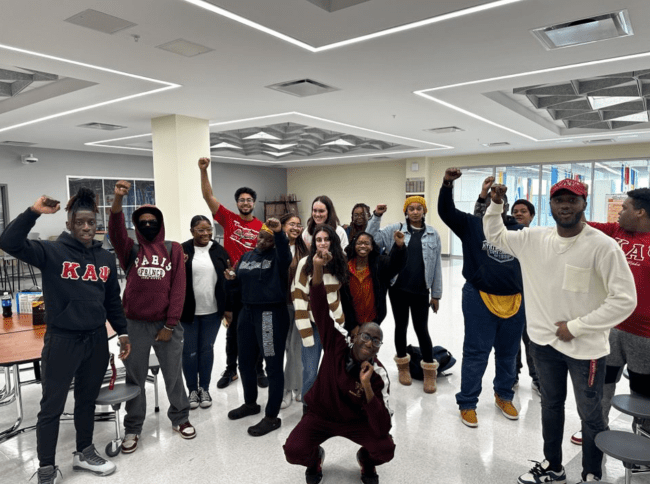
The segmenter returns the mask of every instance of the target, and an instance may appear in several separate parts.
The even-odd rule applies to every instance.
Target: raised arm
[[[486,202],[488,195],[490,189],[495,180],[494,176],[488,176],[484,181],[482,185],[482,189],[478,198],[475,204],[474,211],[474,215],[482,218],[484,216],[487,206]]]
[[[518,230],[512,231],[507,230],[503,221],[502,214],[504,208],[503,197],[507,189],[504,185],[493,185],[491,194],[492,202],[486,211],[483,221],[483,229],[487,241],[502,251],[517,257],[519,251],[522,246],[526,231],[522,231]]]
[[[221,204],[214,195],[208,175],[207,169],[208,170],[210,163],[210,159],[206,157],[199,158],[198,165],[200,170],[202,195],[213,215],[217,213]]]
[[[401,223],[392,224],[380,229],[380,227],[382,216],[387,210],[387,205],[383,204],[379,204],[374,211],[373,216],[368,223],[366,230],[368,233],[372,235],[375,241],[380,248],[390,252],[394,242],[393,233],[401,229]]]
[[[121,180],[116,183],[114,191],[114,198],[109,219],[109,238],[117,255],[123,269],[126,270],[129,258],[134,242],[128,235],[125,224],[124,215],[122,209],[123,198],[127,195],[131,186],[129,182]]]
[[[456,209],[453,199],[453,185],[454,181],[462,176],[462,172],[457,168],[448,168],[445,173],[439,195],[438,202],[438,213],[443,222],[458,236],[462,238],[466,228],[467,220],[471,215],[467,214]]]

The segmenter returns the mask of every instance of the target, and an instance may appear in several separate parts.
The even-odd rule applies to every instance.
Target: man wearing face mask
[[[126,382],[140,385],[141,395],[126,403],[125,436],[121,449],[123,453],[133,453],[137,448],[146,412],[146,399],[144,387],[148,370],[150,350],[152,346],[160,364],[170,405],[167,414],[172,422],[172,428],[185,439],[193,439],[197,433],[188,420],[190,405],[182,377],[183,327],[178,323],[182,313],[185,294],[185,268],[182,249],[178,243],[172,243],[170,249],[164,239],[164,225],[162,212],[153,205],[143,205],[133,213],[132,218],[136,230],[137,244],[128,236],[122,209],[122,200],[129,193],[130,183],[118,180],[115,187],[115,195],[109,220],[109,236],[127,278],[123,299],[129,334],[133,347],[131,357],[125,363],[127,373]]]

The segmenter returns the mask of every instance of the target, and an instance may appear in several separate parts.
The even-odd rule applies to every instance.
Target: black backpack
[[[433,357],[439,364],[437,372],[437,376],[446,376],[449,374],[444,372],[452,367],[456,364],[456,360],[447,349],[441,346],[433,346]],[[424,380],[423,370],[421,366],[422,359],[422,355],[419,347],[410,345],[407,345],[407,352],[411,357],[409,364],[410,373],[412,378],[418,380]]]
[[[138,243],[135,243],[132,248],[124,271],[126,277],[128,278],[129,273],[133,266],[137,257],[138,252],[140,247]],[[169,257],[170,263],[172,259],[171,257],[172,251],[172,241],[165,240],[164,243]]]

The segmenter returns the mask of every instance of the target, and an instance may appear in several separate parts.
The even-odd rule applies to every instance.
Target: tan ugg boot
[[[400,384],[407,386],[412,385],[412,379],[410,374],[409,363],[411,359],[410,355],[407,354],[407,356],[402,358],[395,356],[394,359],[397,365],[399,374],[398,375]]]
[[[432,363],[426,363],[422,360],[421,365],[424,375],[424,393],[435,393],[437,389],[437,371],[439,364],[435,359]]]

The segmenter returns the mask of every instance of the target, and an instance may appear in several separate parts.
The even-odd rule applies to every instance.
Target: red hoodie
[[[151,205],[144,205],[132,214],[139,246],[137,258],[127,277],[127,284],[122,298],[126,317],[130,319],[144,321],[165,321],[168,326],[176,326],[181,316],[184,302],[186,281],[182,247],[177,242],[172,243],[171,261],[164,243],[165,235],[162,211]],[[116,214],[111,212],[109,220],[109,237],[123,269],[125,270],[134,242],[127,234],[123,211]],[[153,241],[147,241],[137,228],[137,220],[145,206],[155,212],[160,224],[160,231]]]

